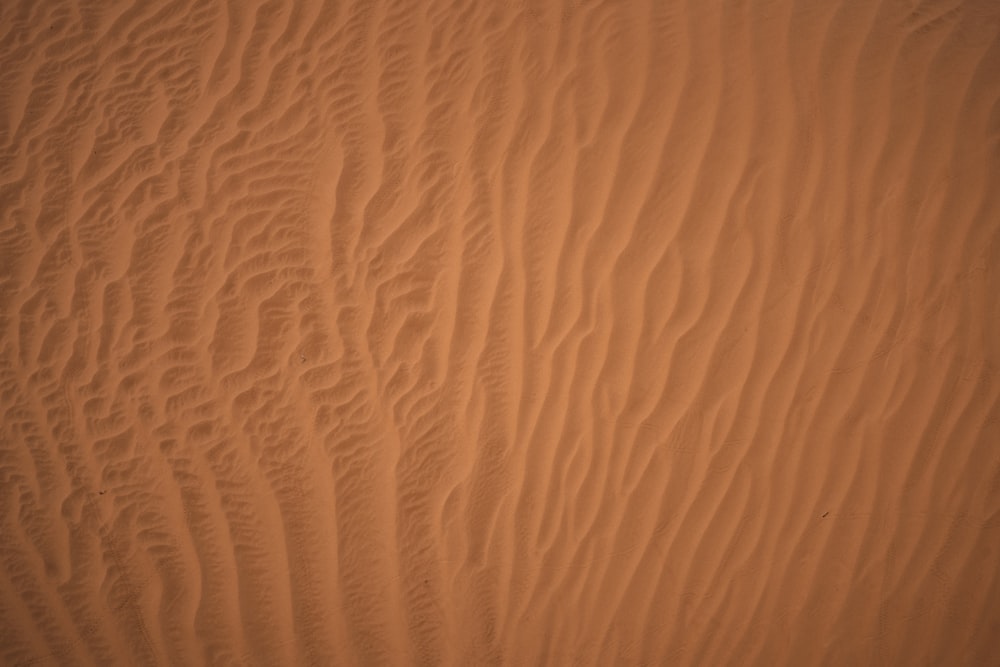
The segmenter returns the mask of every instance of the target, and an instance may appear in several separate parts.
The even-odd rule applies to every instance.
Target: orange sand
[[[2,665],[1000,665],[1000,4],[993,0],[694,0],[354,0],[6,1],[0,4],[0,656]]]

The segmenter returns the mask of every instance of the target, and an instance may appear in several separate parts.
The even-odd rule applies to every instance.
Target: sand
[[[0,665],[1000,665],[1000,4],[992,0],[759,1],[591,0],[110,1],[11,0],[0,7]]]

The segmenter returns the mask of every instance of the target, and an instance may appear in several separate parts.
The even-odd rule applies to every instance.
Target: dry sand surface
[[[4,0],[0,15],[0,665],[999,665],[1000,651],[1000,3],[993,0],[163,0]]]

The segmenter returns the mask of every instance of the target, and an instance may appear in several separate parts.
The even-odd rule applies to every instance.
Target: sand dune
[[[1000,5],[990,0],[608,2],[603,0],[118,2],[15,0],[0,4],[0,657],[4,665],[1000,665]]]

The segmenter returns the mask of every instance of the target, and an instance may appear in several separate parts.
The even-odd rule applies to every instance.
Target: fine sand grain
[[[0,16],[0,665],[846,665],[1000,665],[1000,4],[994,0],[2,0]]]

